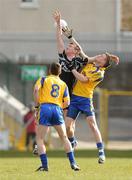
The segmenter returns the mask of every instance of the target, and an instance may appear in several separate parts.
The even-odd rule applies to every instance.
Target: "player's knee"
[[[67,139],[67,136],[66,135],[63,135],[62,134],[61,139],[64,143]]]
[[[73,133],[73,129],[72,125],[70,125],[66,127],[67,134],[71,133],[72,131]]]

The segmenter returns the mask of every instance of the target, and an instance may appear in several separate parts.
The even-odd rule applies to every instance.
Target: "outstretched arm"
[[[87,55],[85,53],[80,45],[77,41],[73,36],[72,33],[72,29],[68,28],[70,27],[66,27],[62,29],[63,33],[69,40],[71,42],[75,44],[79,47],[80,51],[80,56],[84,59],[88,59],[88,63],[92,63],[95,62],[96,59],[94,57],[90,57]]]
[[[55,11],[53,15],[56,25],[56,33],[57,43],[58,53],[61,54],[63,53],[64,49],[64,42],[62,36],[62,31],[60,23],[61,15],[59,11]]]
[[[80,55],[84,60],[85,58],[89,59],[89,58],[84,52],[82,48],[78,42],[77,42],[73,36],[72,38],[71,36],[70,41],[78,46],[80,50]]]
[[[84,53],[83,49],[82,48],[78,42],[77,42],[73,36],[72,38],[71,36],[70,41],[76,44],[80,49],[80,56],[84,59],[88,59],[88,63],[92,63],[96,61],[96,58],[94,57],[90,57]]]

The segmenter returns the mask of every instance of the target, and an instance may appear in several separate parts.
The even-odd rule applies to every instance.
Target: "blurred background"
[[[67,21],[69,26],[74,29],[74,35],[87,55],[92,56],[106,52],[106,51],[114,54],[120,57],[120,62],[119,66],[108,69],[104,80],[96,90],[94,96],[94,104],[98,123],[100,127],[107,148],[128,149],[132,149],[132,69],[132,0],[52,0],[0,0],[0,149],[3,150],[13,149],[24,150],[32,150],[32,143],[34,142],[34,138],[29,143],[29,147],[26,147],[26,134],[28,131],[28,126],[31,125],[29,132],[34,133],[34,127],[30,124],[34,121],[32,115],[27,115],[31,110],[33,86],[37,78],[43,75],[46,75],[48,71],[48,66],[51,62],[58,61],[54,23],[52,15],[56,9],[61,10],[62,18]],[[80,115],[79,119],[77,120],[76,135],[79,142],[78,148],[91,148],[95,147],[95,143],[91,133],[86,124],[84,115]],[[52,148],[61,147],[61,145],[55,132],[51,128],[51,132],[46,139],[47,145]],[[29,123],[25,120],[25,116],[30,119]]]

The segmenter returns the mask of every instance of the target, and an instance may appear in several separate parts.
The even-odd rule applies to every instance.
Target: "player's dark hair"
[[[51,74],[55,75],[59,75],[61,72],[61,67],[59,63],[55,63],[55,62],[51,64],[49,69],[50,73]]]

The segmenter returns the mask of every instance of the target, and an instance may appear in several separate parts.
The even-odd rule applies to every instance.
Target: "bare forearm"
[[[82,48],[78,42],[76,41],[74,37],[70,38],[70,40],[71,42],[76,44],[80,49],[80,55],[83,59],[88,58],[89,58],[84,52],[82,49]]]
[[[88,63],[92,63],[96,61],[96,58],[94,57],[89,57],[88,59]]]
[[[61,53],[64,51],[64,44],[62,36],[62,32],[60,24],[58,24],[56,28],[56,32],[57,44],[58,52]]]
[[[35,106],[39,106],[39,98],[38,91],[35,87],[33,94],[33,95]]]
[[[82,74],[78,72],[74,69],[72,71],[73,75],[77,78],[76,79],[82,82],[87,82],[88,80],[88,78]]]
[[[61,13],[60,12],[56,10],[53,15],[56,25],[56,32],[57,44],[58,52],[61,53],[64,51],[64,43],[62,37],[62,30],[60,22],[61,18]]]

